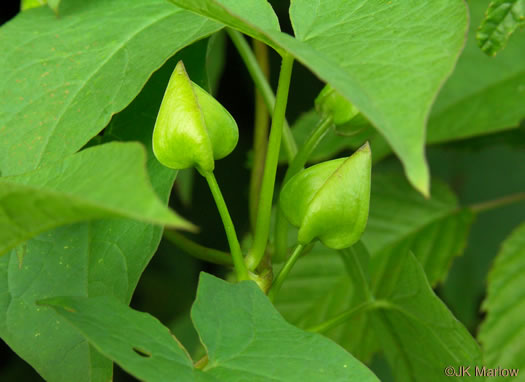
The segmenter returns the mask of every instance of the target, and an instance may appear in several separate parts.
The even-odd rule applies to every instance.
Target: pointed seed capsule
[[[315,100],[315,106],[317,111],[324,116],[331,116],[335,125],[341,125],[347,123],[357,115],[359,114],[359,110],[349,101],[344,97],[340,93],[330,86],[326,85],[319,94]]]
[[[170,79],[162,101],[153,132],[153,151],[158,160],[167,167],[175,169],[181,169],[195,167],[202,172],[211,172],[214,168],[214,160],[223,158],[232,152],[238,142],[238,128],[234,119],[224,107],[208,93],[190,80],[187,74],[183,62],[179,61]]]
[[[305,245],[318,238],[328,248],[341,249],[349,247],[359,240],[366,226],[369,211],[371,172],[371,151],[367,142],[350,157],[332,160],[315,165],[296,174],[283,188],[280,198],[280,205],[283,212],[291,224],[299,228],[298,237],[299,243]]]

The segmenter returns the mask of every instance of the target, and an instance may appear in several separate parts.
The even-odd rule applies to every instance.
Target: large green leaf
[[[479,339],[483,346],[484,360],[488,368],[513,368],[523,370],[525,366],[525,348],[523,318],[525,311],[525,293],[522,276],[525,271],[525,223],[518,227],[504,243],[500,252],[497,256],[489,275],[487,296],[482,308],[488,313],[486,319],[482,325],[479,334]],[[525,375],[521,374],[519,378],[511,379],[515,381],[525,381]],[[502,377],[496,380],[506,380]]]
[[[267,37],[267,32],[276,31],[280,31],[279,21],[270,4],[265,0],[240,1],[234,0],[170,0],[175,4],[196,13],[204,16],[209,19],[216,20],[251,36],[264,41],[271,45],[275,45],[271,38]]]
[[[0,336],[14,351],[35,368],[44,379],[56,381],[106,381],[111,378],[112,364],[93,349],[64,321],[35,305],[36,300],[58,294],[70,293],[76,295],[117,294],[122,300],[130,285],[126,271],[126,259],[120,247],[122,240],[111,238],[107,230],[110,226],[97,222],[79,224],[56,229],[31,240],[0,260]],[[24,256],[22,265],[17,256],[17,251],[22,251]]]
[[[111,375],[111,363],[103,359],[67,324],[50,313],[35,305],[35,300],[56,295],[70,294],[94,296],[111,295],[126,303],[130,300],[138,279],[158,245],[162,231],[161,227],[125,219],[113,219],[66,226],[34,238],[0,260],[0,337],[18,354],[28,362],[46,379],[56,381],[108,381]],[[163,177],[163,182],[173,182],[173,174],[159,172]],[[22,265],[17,256],[19,251],[24,255]],[[167,192],[163,191],[164,199]]]
[[[204,380],[232,382],[239,381],[344,381],[377,381],[376,377],[363,365],[333,342],[317,334],[307,333],[290,325],[282,318],[254,282],[243,282],[236,285],[227,283],[210,275],[202,273],[196,298],[192,311],[192,319],[208,354],[208,360],[202,372],[193,369],[191,363],[167,329],[149,315],[134,311],[113,299],[99,298],[58,297],[44,301],[81,331],[96,348],[137,377],[150,382],[171,380],[184,381]]]
[[[348,76],[352,77],[358,87],[354,89],[345,88],[337,82],[329,81],[361,109],[390,143],[393,149],[402,159],[409,179],[421,190],[428,191],[429,179],[424,157],[425,124],[432,103],[441,84],[451,71],[463,44],[467,20],[466,10],[461,1],[436,1],[420,3],[413,3],[402,1],[387,2],[375,1],[349,2],[342,1],[313,3],[307,0],[293,0],[291,10],[291,18],[297,38],[303,41],[325,56],[338,63]],[[369,95],[368,103],[364,105],[351,99],[356,89]]]
[[[443,81],[451,72],[457,57],[463,45],[467,19],[465,4],[459,0],[442,0],[419,3],[400,1],[389,2],[379,1],[365,1],[359,2],[337,1],[312,2],[307,0],[293,0],[290,11],[292,22],[297,38],[293,38],[268,27],[270,17],[267,13],[253,14],[239,2],[220,0],[202,0],[197,2],[186,0],[171,0],[176,4],[228,25],[265,41],[279,50],[289,52],[309,68],[323,80],[329,83],[355,104],[373,123],[386,138],[403,161],[409,179],[422,193],[428,193],[429,175],[424,156],[425,123],[432,103]],[[267,7],[266,0],[256,0],[251,7]]]
[[[377,285],[382,279],[390,277],[389,257],[412,250],[424,268],[431,284],[435,284],[444,277],[454,256],[461,253],[465,245],[468,232],[473,215],[469,210],[459,208],[456,198],[442,182],[433,181],[432,197],[429,201],[413,190],[401,176],[390,174],[375,174],[373,178],[369,220],[363,239],[371,251],[373,263],[372,281]],[[335,256],[334,252],[317,244],[312,251],[299,260],[286,281],[276,301],[278,308],[289,321],[303,328],[307,328],[332,317],[360,303],[339,256]],[[348,325],[336,327],[327,334],[359,358],[368,361],[377,348],[374,332],[365,317],[357,316]]]
[[[113,296],[124,302],[129,302],[141,274],[158,247],[162,234],[162,227],[128,219],[110,219],[67,226],[39,236],[0,259],[0,337],[19,355],[28,362],[47,380],[60,381],[108,381],[111,377],[112,363],[103,358],[66,322],[57,319],[55,314],[35,305],[36,300],[53,296],[71,294],[82,296]],[[197,67],[205,62],[191,61],[186,54],[181,54],[171,60],[153,75],[137,98],[122,112],[113,118],[110,126],[104,134],[104,139],[128,141],[139,140],[146,145],[148,156],[147,167],[152,186],[166,205],[176,172],[163,166],[154,158],[151,148],[151,138],[156,115],[166,86],[177,59],[182,58],[197,72],[201,72]],[[17,254],[24,255],[21,269]]]
[[[59,159],[78,150],[106,126],[112,115],[127,106],[144,85],[150,75],[179,49],[220,29],[219,25],[171,5],[163,0],[140,0],[131,2],[123,0],[86,2],[73,0],[62,3],[59,18],[43,7],[28,10],[20,14],[1,28],[0,37],[0,97],[3,101],[0,106],[0,170],[3,175],[19,174]]]
[[[409,253],[399,252],[389,258],[389,273],[376,284],[374,294],[379,309],[370,311],[368,315],[382,349],[390,364],[397,381],[419,381],[424,382],[443,381],[445,366],[479,365],[481,361],[481,353],[478,345],[467,330],[452,314],[445,305],[434,293],[429,285],[423,269],[415,257]],[[467,382],[471,377],[466,376],[456,378]]]
[[[427,143],[439,143],[483,135],[517,127],[525,117],[525,49],[525,34],[516,34],[507,48],[496,57],[488,57],[482,53],[476,43],[476,30],[482,19],[489,0],[482,0],[469,3],[472,21],[466,46],[458,61],[454,71],[441,90],[428,120]],[[374,160],[380,159],[391,150],[381,136],[370,127],[354,136],[344,136],[337,133],[328,135],[320,145],[312,157],[312,161],[330,158],[343,149],[358,147],[370,139]],[[317,122],[319,118],[315,112],[310,112],[295,123],[292,130],[297,140],[301,141]]]
[[[525,116],[525,48],[525,34],[515,34],[507,48],[496,57],[489,57],[480,50],[476,42],[476,30],[483,17],[484,12],[490,1],[486,0],[470,1],[471,25],[467,44],[458,62],[454,72],[441,91],[432,110],[428,127],[428,142],[433,143],[471,137],[516,127]]]
[[[287,320],[301,328],[310,328],[333,317],[342,312],[350,309],[360,303],[354,289],[352,282],[348,276],[342,258],[333,251],[317,243],[314,248],[298,261],[290,273],[276,299],[276,306]],[[368,362],[377,348],[374,332],[365,317],[359,316],[350,321],[347,325],[341,325],[324,333],[345,348],[352,354],[364,362]]]
[[[459,365],[480,364],[480,350],[472,337],[433,292],[428,282],[423,269],[415,257],[408,252],[398,252],[389,258],[389,274],[379,279],[375,278],[373,272],[377,268],[376,263],[385,261],[379,257],[372,258],[370,264],[373,281],[370,287],[366,281],[366,264],[350,258],[351,254],[345,254],[342,259],[333,252],[323,250],[316,253],[308,253],[299,263],[283,286],[282,294],[278,298],[278,306],[286,316],[313,315],[313,317],[298,319],[303,324],[317,328],[313,321],[319,324],[352,309],[358,309],[345,322],[325,333],[342,344],[364,360],[369,359],[373,353],[381,350],[387,356],[398,381],[442,381],[444,368],[449,365]],[[301,312],[301,304],[307,304],[306,295],[311,296],[320,307]],[[372,299],[368,302],[362,297],[372,293]],[[345,265],[349,273],[344,272]],[[303,295],[303,300],[296,298]]]
[[[59,226],[88,220],[112,217],[125,217],[152,223],[188,229],[191,225],[163,205],[156,195],[147,178],[145,167],[146,158],[144,149],[136,143],[110,143],[105,145],[89,148],[64,160],[23,175],[0,178],[0,256],[19,244],[43,232]]]
[[[432,285],[443,280],[454,257],[463,252],[470,226],[474,218],[473,212],[466,208],[460,208],[456,197],[444,183],[433,180],[432,199],[427,199],[412,190],[409,184],[400,176],[392,174],[380,174],[375,176],[372,185],[371,205],[367,228],[363,236],[363,241],[373,256],[382,256],[384,252],[403,252],[409,249],[414,253],[423,266]]]
[[[112,365],[89,346],[75,330],[62,320],[58,319],[50,312],[35,305],[36,300],[52,296],[67,294],[86,296],[111,295],[126,303],[130,300],[140,275],[158,246],[162,232],[161,227],[126,219],[111,219],[66,226],[41,235],[29,241],[0,259],[0,337],[18,354],[29,363],[46,379],[56,381],[108,381],[111,376]],[[174,178],[173,171],[161,168],[149,171],[165,203]],[[22,264],[17,255],[24,255]]]
[[[486,53],[490,55],[496,55],[497,52],[505,47],[510,37],[517,28],[525,26],[525,0],[493,0],[490,4],[485,17],[477,33],[477,38],[480,48]]]
[[[196,380],[194,373],[200,373],[195,370],[191,359],[182,346],[166,327],[149,314],[136,311],[114,298],[108,297],[58,297],[45,300],[41,303],[53,307],[62,316],[76,328],[103,354],[116,362],[133,375],[145,381],[152,382],[161,382],[173,380],[184,382]]]
[[[225,381],[266,381],[270,380],[281,381],[373,381],[377,380],[373,374],[353,357],[333,342],[319,335],[304,332],[287,323],[253,282],[245,282],[240,285],[229,284],[206,274],[202,274],[196,301],[192,310],[192,317],[203,343],[207,347],[209,362],[207,368],[209,373]]]

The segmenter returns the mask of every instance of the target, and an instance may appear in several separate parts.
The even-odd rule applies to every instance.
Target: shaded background
[[[441,178],[450,184],[464,206],[525,190],[525,125],[518,130],[428,148],[428,157],[433,176]],[[438,294],[474,335],[483,316],[479,308],[485,292],[486,274],[503,240],[525,217],[525,202],[481,214],[473,225],[465,254],[455,260],[447,281],[437,289]],[[198,261],[180,252],[168,242],[163,241],[157,253],[141,278],[131,305],[138,310],[150,312],[170,328],[190,350],[198,347],[188,314],[196,290],[198,274],[201,270],[219,274],[223,269]],[[216,175],[241,238],[249,230],[247,186],[249,182],[249,170],[246,164],[252,141],[253,109],[253,84],[240,58],[231,43],[226,41],[227,64],[218,87],[217,97],[236,119],[240,129],[240,141],[233,154],[216,164]],[[228,246],[219,216],[204,179],[196,175],[193,180],[191,204],[183,202],[180,185],[176,184],[170,205],[200,227],[202,231],[193,239],[205,245],[226,250]],[[291,123],[303,112],[309,109],[322,84],[302,66],[295,64],[287,116]],[[0,381],[42,381],[31,367],[13,353],[4,343],[0,341]],[[3,1],[0,23],[6,22],[19,11],[18,1]],[[390,380],[389,369],[379,355],[371,366],[383,381]],[[274,7],[281,20],[287,20],[288,1],[274,1]],[[272,85],[275,89],[279,65],[277,54],[271,53]],[[390,156],[377,167],[399,167],[397,159]],[[115,381],[134,380],[118,369],[115,373]],[[290,25],[282,25],[284,30],[290,32]],[[180,177],[190,175],[184,172]]]

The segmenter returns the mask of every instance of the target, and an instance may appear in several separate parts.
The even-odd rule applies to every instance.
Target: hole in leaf
[[[146,358],[150,358],[152,356],[151,353],[148,352],[143,350],[136,347],[133,347],[133,351],[142,357]]]

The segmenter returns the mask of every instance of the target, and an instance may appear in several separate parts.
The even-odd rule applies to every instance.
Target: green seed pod
[[[326,85],[317,97],[315,103],[316,110],[323,116],[331,116],[335,125],[341,125],[349,121],[359,114],[359,110],[350,102],[332,87],[328,85]]]
[[[153,151],[159,162],[170,168],[177,169],[183,169],[195,166],[201,172],[211,172],[214,168],[214,160],[223,158],[232,152],[238,142],[238,128],[236,122],[226,109],[208,93],[188,78],[183,62],[179,61],[170,79],[162,101],[153,132]]]
[[[299,243],[305,245],[318,238],[328,248],[341,249],[349,247],[359,240],[366,226],[369,208],[371,173],[371,151],[367,142],[350,157],[332,160],[315,165],[298,173],[287,182],[280,195],[280,205],[283,212],[291,224],[299,228],[298,237]]]

